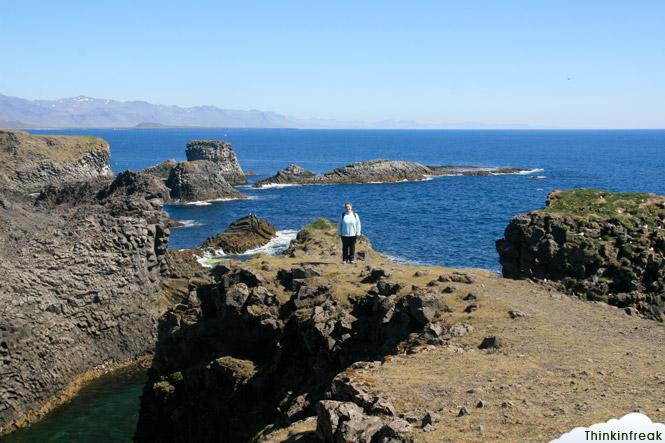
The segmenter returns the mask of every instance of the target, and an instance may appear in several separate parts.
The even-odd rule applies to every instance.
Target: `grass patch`
[[[631,218],[639,219],[640,223],[653,226],[665,219],[665,197],[649,193],[611,192],[595,189],[576,189],[563,191],[554,191],[549,195],[547,207],[542,211],[552,213],[559,213],[582,217],[587,216],[596,216],[606,218],[614,218],[623,220]]]

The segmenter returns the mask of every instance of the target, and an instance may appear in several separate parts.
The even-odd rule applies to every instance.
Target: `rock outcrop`
[[[172,200],[182,202],[190,202],[221,199],[238,199],[246,197],[227,182],[218,165],[208,160],[197,160],[195,161],[188,161],[179,163],[171,169],[166,184],[170,190],[170,195]]]
[[[105,176],[109,165],[89,161],[90,157],[108,158],[108,146],[95,138],[84,138],[91,143],[82,147],[79,137],[34,138],[21,133],[15,137],[5,134],[13,141],[8,145],[0,143],[0,151],[11,154],[16,161],[0,163],[0,174],[11,181],[11,188],[0,189],[0,299],[0,362],[2,377],[0,385],[0,435],[18,425],[28,423],[57,403],[70,384],[89,371],[129,361],[145,355],[154,346],[156,310],[154,296],[159,287],[166,260],[169,231],[166,227],[167,215],[162,209],[164,198],[168,198],[168,189],[158,180],[150,175],[131,172],[122,173],[114,178]],[[37,189],[26,182],[27,178],[34,179],[34,184],[48,184],[36,198],[28,194]],[[58,150],[47,162],[42,150],[45,145]],[[48,176],[64,170],[64,176],[56,175],[50,183]],[[80,178],[90,178],[81,182],[71,181]]]
[[[306,184],[311,183],[315,183],[317,179],[317,175],[295,164],[289,164],[287,167],[279,171],[273,176],[267,179],[256,182],[254,186],[259,187],[270,185]]]
[[[601,300],[622,308],[633,308],[648,317],[661,320],[665,311],[665,197],[650,194],[628,193],[614,193],[589,189],[567,191],[555,191],[549,195],[546,208],[515,217],[506,228],[504,238],[496,242],[505,277],[516,279],[526,278],[553,281],[566,291],[591,300]]]
[[[270,222],[255,215],[251,215],[243,217],[231,223],[227,229],[221,233],[211,237],[206,240],[201,247],[204,249],[222,250],[225,254],[236,254],[265,245],[276,235],[276,230]]]
[[[247,180],[234,151],[231,144],[222,140],[190,140],[187,144],[186,149],[187,161],[207,160],[215,164],[226,181],[232,185],[246,184]]]
[[[168,179],[172,169],[179,163],[174,160],[170,159],[150,167],[141,171],[150,174],[164,180]]]
[[[136,441],[247,441],[269,425],[286,425],[319,413],[322,433],[329,440],[355,435],[367,423],[373,423],[366,435],[405,435],[409,430],[408,424],[394,417],[382,416],[391,412],[391,406],[383,399],[353,397],[351,388],[344,389],[337,376],[358,361],[371,361],[426,343],[444,344],[449,337],[444,320],[446,310],[439,293],[415,290],[404,296],[395,294],[384,296],[370,291],[374,285],[367,283],[364,296],[346,300],[335,295],[336,289],[330,278],[311,268],[293,268],[287,272],[260,271],[250,266],[234,265],[214,268],[215,282],[198,286],[174,308],[170,309],[161,319],[155,357],[143,395]],[[328,235],[334,235],[334,225],[308,227],[309,234],[296,243],[296,248],[326,243]],[[335,418],[341,407],[336,402],[351,402],[354,418],[352,429],[342,423],[347,419]]]
[[[248,183],[230,143],[219,140],[190,140],[187,144],[186,153],[188,161],[178,163],[174,160],[167,160],[141,171],[164,180],[170,191],[170,199],[176,202],[184,203],[211,200],[234,199],[245,198],[243,194],[235,189],[233,185]]]
[[[112,175],[109,165],[110,152],[108,144],[102,139],[92,136],[68,136],[34,135],[19,131],[0,131],[0,187],[6,190],[15,190],[26,193],[37,192],[46,185],[80,181],[100,177],[108,177]]]
[[[256,182],[254,187],[262,187],[270,185],[303,184],[351,184],[374,183],[388,183],[424,180],[430,176],[457,175],[495,175],[520,173],[526,170],[515,168],[481,168],[473,166],[426,166],[416,162],[401,161],[377,159],[368,161],[351,163],[343,167],[333,169],[321,175],[317,175],[298,166],[293,164],[282,170],[278,171],[276,175]]]

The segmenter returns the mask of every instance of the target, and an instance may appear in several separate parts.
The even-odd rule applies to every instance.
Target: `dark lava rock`
[[[201,247],[207,249],[222,250],[228,254],[236,254],[265,245],[276,235],[276,230],[272,224],[267,220],[252,214],[236,220],[223,232],[207,239]]]
[[[292,296],[291,301],[296,309],[315,306],[323,303],[330,295],[330,286],[325,285],[313,286],[301,285],[297,293]]]
[[[171,268],[172,255],[167,249],[170,233],[162,206],[168,195],[168,190],[160,180],[147,174],[128,171],[112,177],[108,163],[108,144],[97,137],[77,136],[40,136],[0,131],[0,192],[3,203],[0,207],[0,274],[0,362],[2,377],[0,384],[0,430],[9,432],[18,420],[39,418],[42,407],[65,390],[75,377],[96,369],[100,370],[144,356],[152,351],[156,338],[156,318],[162,298],[161,285]],[[37,199],[30,193],[41,191]],[[169,389],[158,391],[168,396]]]
[[[437,329],[440,336],[446,335],[445,326],[439,322],[423,327],[422,322],[435,316],[432,310],[441,308],[441,304],[427,295],[413,296],[410,302],[376,294],[349,300],[350,304],[338,302],[330,293],[330,285],[319,277],[300,279],[301,285],[288,303],[280,304],[250,268],[222,268],[214,283],[204,284],[193,289],[191,295],[200,301],[172,308],[160,318],[159,334],[151,371],[143,392],[136,441],[219,441],[240,442],[249,440],[269,424],[288,425],[309,416],[318,415],[318,435],[327,441],[342,439],[358,442],[361,435],[369,441],[409,441],[410,423],[394,416],[394,408],[389,399],[372,395],[369,390],[350,376],[353,370],[371,363],[355,363],[381,360],[384,356],[403,352],[417,336],[425,343],[434,338],[429,329]],[[283,279],[293,278],[293,270],[281,272]],[[226,358],[220,366],[219,358]]]
[[[217,168],[219,173],[229,184],[233,185],[246,184],[247,180],[234,151],[231,144],[222,140],[191,140],[187,142],[186,151],[187,161],[197,161],[202,160],[212,162]]]
[[[398,283],[390,283],[386,278],[381,278],[377,283],[376,287],[377,293],[383,296],[389,296],[397,294],[401,290],[401,285]]]
[[[178,164],[175,160],[169,159],[155,165],[142,170],[142,172],[155,176],[161,179],[166,180],[169,176],[172,169]]]
[[[204,201],[218,199],[238,199],[246,197],[227,182],[218,165],[210,161],[204,160],[193,161],[181,162],[172,169],[166,182],[171,191],[171,198],[176,201],[187,202]]]
[[[406,300],[409,306],[409,311],[414,318],[421,324],[424,325],[430,322],[441,312],[446,310],[446,307],[438,294],[432,293],[421,293],[419,294],[410,294],[406,296]]]
[[[504,237],[496,242],[504,277],[518,279],[548,280],[567,292],[590,300],[606,302],[621,308],[631,307],[650,318],[661,320],[665,311],[665,246],[665,197],[650,194],[628,193],[614,193],[589,189],[555,191],[549,194],[546,208],[513,218],[505,230]]]
[[[470,293],[464,297],[463,300],[466,301],[472,301],[477,300],[478,297],[473,293]]]
[[[308,267],[302,268],[304,267],[296,267],[291,269],[291,274],[293,279],[303,279],[317,277],[322,274],[314,269]]]
[[[374,283],[378,282],[382,278],[389,278],[391,274],[389,270],[382,268],[370,268],[366,276],[362,281],[362,283]]]
[[[304,184],[312,182],[316,180],[316,174],[304,169],[297,165],[293,164],[289,164],[287,167],[279,171],[273,176],[263,180],[258,181],[253,185],[256,187],[261,187],[273,184]]]
[[[502,344],[500,339],[496,336],[488,336],[484,338],[479,346],[479,349],[492,349],[501,347]]]
[[[470,313],[476,311],[479,307],[479,305],[477,304],[469,304],[469,305],[465,307],[464,312],[466,313]]]

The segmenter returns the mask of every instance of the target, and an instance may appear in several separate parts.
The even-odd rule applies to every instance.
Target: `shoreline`
[[[86,387],[92,382],[109,375],[125,372],[136,371],[147,371],[150,367],[152,360],[152,353],[132,360],[102,365],[77,375],[60,393],[48,399],[40,406],[36,409],[25,414],[19,418],[8,423],[0,429],[0,437],[3,437],[21,429],[27,428],[39,422],[43,419],[50,413],[71,401],[78,395],[80,391]]]

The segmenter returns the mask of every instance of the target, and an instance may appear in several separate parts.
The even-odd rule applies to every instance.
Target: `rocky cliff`
[[[149,381],[144,391],[137,441],[246,441],[267,426],[275,423],[287,424],[316,413],[316,404],[327,396],[339,402],[353,401],[352,387],[344,387],[344,380],[333,381],[338,374],[358,360],[371,360],[425,343],[445,343],[450,332],[444,321],[447,309],[437,289],[404,288],[389,281],[390,273],[380,268],[369,268],[353,279],[366,293],[357,297],[345,293],[318,267],[291,264],[291,268],[274,270],[266,264],[259,271],[251,266],[226,267],[222,265],[214,269],[215,282],[193,288],[180,304],[162,317],[157,347]],[[310,254],[326,252],[335,245],[335,225],[322,220],[306,228],[290,248],[289,256],[299,249]],[[367,403],[356,407],[358,417],[365,417],[362,407],[382,425],[372,428],[371,434],[397,434],[411,427],[406,421],[391,415],[392,407],[384,398],[368,398]],[[318,406],[331,415],[337,403],[331,402]],[[320,431],[332,439],[337,427]],[[365,257],[372,253],[365,242]],[[350,437],[355,430],[349,430],[342,433]]]
[[[0,187],[28,193],[37,192],[45,185],[78,181],[99,177],[108,177],[112,175],[109,165],[110,152],[108,144],[102,139],[92,136],[68,136],[34,135],[19,131],[0,131]]]
[[[302,229],[283,256],[258,256],[242,262],[227,261],[210,271],[207,281],[187,280],[180,302],[161,317],[155,357],[143,394],[136,440],[140,442],[213,441],[302,442],[493,441],[548,441],[572,429],[623,415],[638,407],[656,421],[665,419],[660,391],[652,387],[663,383],[662,324],[632,316],[608,305],[583,302],[532,282],[502,279],[491,272],[399,265],[374,252],[365,237],[359,244],[360,259],[356,265],[340,263],[338,238],[331,222],[322,219]]]
[[[277,172],[274,176],[255,182],[254,187],[262,187],[270,185],[303,184],[351,184],[374,183],[388,183],[423,180],[431,176],[484,175],[490,175],[511,174],[524,172],[526,170],[515,168],[480,168],[476,166],[426,166],[416,162],[377,159],[361,162],[355,162],[339,168],[335,168],[319,176],[296,165],[292,164],[286,168]]]
[[[87,373],[140,358],[151,350],[155,336],[155,319],[158,313],[155,297],[166,263],[169,231],[166,227],[167,217],[161,206],[169,191],[160,181],[149,175],[129,172],[107,177],[108,145],[95,138],[64,137],[37,137],[5,133],[5,140],[11,140],[10,145],[0,142],[0,151],[16,160],[0,163],[0,173],[11,182],[11,187],[0,189],[0,309],[0,434],[11,430],[14,426],[29,423],[63,399],[71,385]],[[45,161],[44,146],[58,150]],[[41,184],[46,185],[36,197],[28,195]],[[99,163],[93,168],[88,159],[99,155]],[[65,171],[62,177],[55,171]]]
[[[640,193],[614,193],[590,189],[555,191],[549,195],[546,208],[515,217],[506,228],[504,238],[496,242],[505,277],[517,279],[526,278],[552,281],[566,291],[591,300],[600,300],[662,321],[665,310],[665,197]]]

